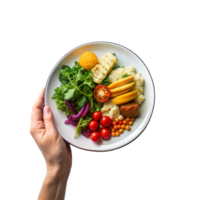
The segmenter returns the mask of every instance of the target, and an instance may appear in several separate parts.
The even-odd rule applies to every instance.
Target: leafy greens
[[[76,61],[71,69],[68,65],[64,65],[60,71],[59,78],[59,79],[62,84],[60,87],[58,87],[54,90],[55,92],[51,98],[56,99],[57,108],[63,111],[65,111],[67,116],[71,114],[71,112],[67,106],[65,102],[65,100],[69,100],[73,102],[78,106],[75,108],[77,112],[89,101],[90,103],[90,109],[92,109],[94,105],[93,101],[93,99],[94,101],[92,89],[93,90],[95,86],[92,79],[92,74],[91,70],[85,70],[81,67],[77,61]]]

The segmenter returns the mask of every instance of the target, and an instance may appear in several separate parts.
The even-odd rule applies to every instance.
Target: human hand
[[[42,153],[45,159],[47,167],[47,173],[54,175],[57,177],[65,175],[67,178],[69,175],[72,163],[72,157],[70,145],[65,142],[61,136],[57,131],[54,125],[52,112],[51,111],[49,107],[44,107],[43,111],[42,109],[44,101],[44,93],[45,89],[43,88],[39,96],[32,109],[31,122],[30,132]]]

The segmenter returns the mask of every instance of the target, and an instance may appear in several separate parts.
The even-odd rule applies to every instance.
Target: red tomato
[[[104,127],[110,127],[108,126],[112,125],[112,121],[110,117],[106,116],[103,116],[100,121],[101,125]]]
[[[102,115],[100,111],[97,111],[92,114],[92,118],[97,121],[99,121],[101,119]]]
[[[102,128],[100,133],[102,138],[105,140],[109,139],[111,135],[111,131],[107,128],[103,128],[103,130]]]
[[[111,95],[110,90],[107,86],[103,85],[99,85],[97,86],[96,86],[93,92],[94,97],[97,101],[102,103],[107,101],[109,99],[110,95]]]
[[[100,139],[100,133],[96,131],[94,132],[92,132],[90,136],[91,140],[94,142],[98,142]]]
[[[91,122],[90,120],[89,126],[90,130],[94,131],[98,130],[99,126],[99,123],[97,121],[93,120]]]

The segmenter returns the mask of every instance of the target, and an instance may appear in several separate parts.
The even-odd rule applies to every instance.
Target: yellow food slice
[[[132,81],[133,81],[134,77],[135,76],[129,76],[129,77],[122,79],[113,83],[108,86],[109,89],[113,89],[124,85]]]
[[[111,97],[114,97],[119,96],[125,93],[126,93],[132,89],[132,88],[132,87],[119,92],[111,93]]]
[[[135,83],[136,82],[132,82],[130,83],[120,87],[118,87],[114,89],[110,89],[111,94],[112,93],[119,92],[132,87]]]
[[[112,102],[117,105],[118,104],[123,104],[128,102],[132,100],[138,96],[138,92],[136,89],[135,91],[126,93],[127,94],[124,94],[114,98],[113,100],[112,98]]]

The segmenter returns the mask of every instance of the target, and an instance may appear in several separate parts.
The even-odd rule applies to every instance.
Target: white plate
[[[51,72],[49,76],[46,84],[45,97],[45,105],[50,107],[53,113],[55,125],[58,131],[67,142],[76,147],[85,150],[102,152],[105,151],[115,150],[128,144],[138,137],[144,130],[148,124],[152,115],[154,107],[155,101],[155,90],[153,81],[150,73],[148,69],[142,60],[133,52],[127,48],[121,45],[109,42],[94,42],[90,43],[84,44],[75,48],[66,54],[60,59]],[[118,60],[118,64],[125,67],[132,66],[136,67],[136,71],[141,73],[145,80],[144,89],[144,94],[146,98],[139,110],[139,117],[135,121],[133,126],[131,126],[131,131],[126,131],[118,137],[112,137],[108,141],[102,140],[102,142],[97,144],[93,142],[88,138],[81,135],[76,139],[74,139],[75,129],[72,125],[66,125],[64,122],[66,119],[65,113],[57,109],[55,101],[51,97],[53,94],[55,88],[61,85],[58,78],[60,69],[64,64],[72,67],[75,61],[79,61],[80,55],[86,51],[90,51],[95,53],[99,59],[108,52],[115,53]]]

